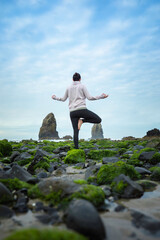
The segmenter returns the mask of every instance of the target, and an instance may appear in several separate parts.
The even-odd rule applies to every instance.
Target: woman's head
[[[80,74],[76,72],[73,76],[73,81],[80,81],[81,77],[81,75]]]

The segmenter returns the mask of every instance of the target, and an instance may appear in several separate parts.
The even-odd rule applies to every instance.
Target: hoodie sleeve
[[[83,92],[85,96],[88,100],[97,100],[105,98],[104,97],[102,93],[100,96],[96,96],[94,97],[90,95],[86,87],[83,85]]]
[[[67,97],[68,99],[68,89],[67,89],[63,97],[60,98],[55,96],[54,100],[60,101],[64,101],[62,102],[66,101]]]

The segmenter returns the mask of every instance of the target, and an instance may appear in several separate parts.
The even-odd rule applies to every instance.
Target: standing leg
[[[78,122],[79,118],[78,117],[74,117],[73,118],[72,113],[70,113],[71,120],[73,128],[73,139],[75,147],[77,150],[79,148],[78,145],[79,129],[78,131]]]

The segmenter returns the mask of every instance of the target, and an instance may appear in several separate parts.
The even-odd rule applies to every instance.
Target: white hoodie
[[[55,96],[54,99],[60,101],[66,101],[67,98],[69,98],[69,108],[70,112],[73,111],[82,109],[86,109],[86,103],[85,99],[87,98],[89,100],[94,100],[103,99],[104,97],[104,95],[103,94],[99,96],[94,97],[90,95],[86,87],[79,81],[73,81],[72,85],[69,86],[66,90],[64,97],[60,98],[59,98]]]

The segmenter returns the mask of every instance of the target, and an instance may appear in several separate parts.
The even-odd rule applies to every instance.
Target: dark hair
[[[76,72],[73,76],[73,81],[79,81],[81,79],[81,75],[80,74]]]

